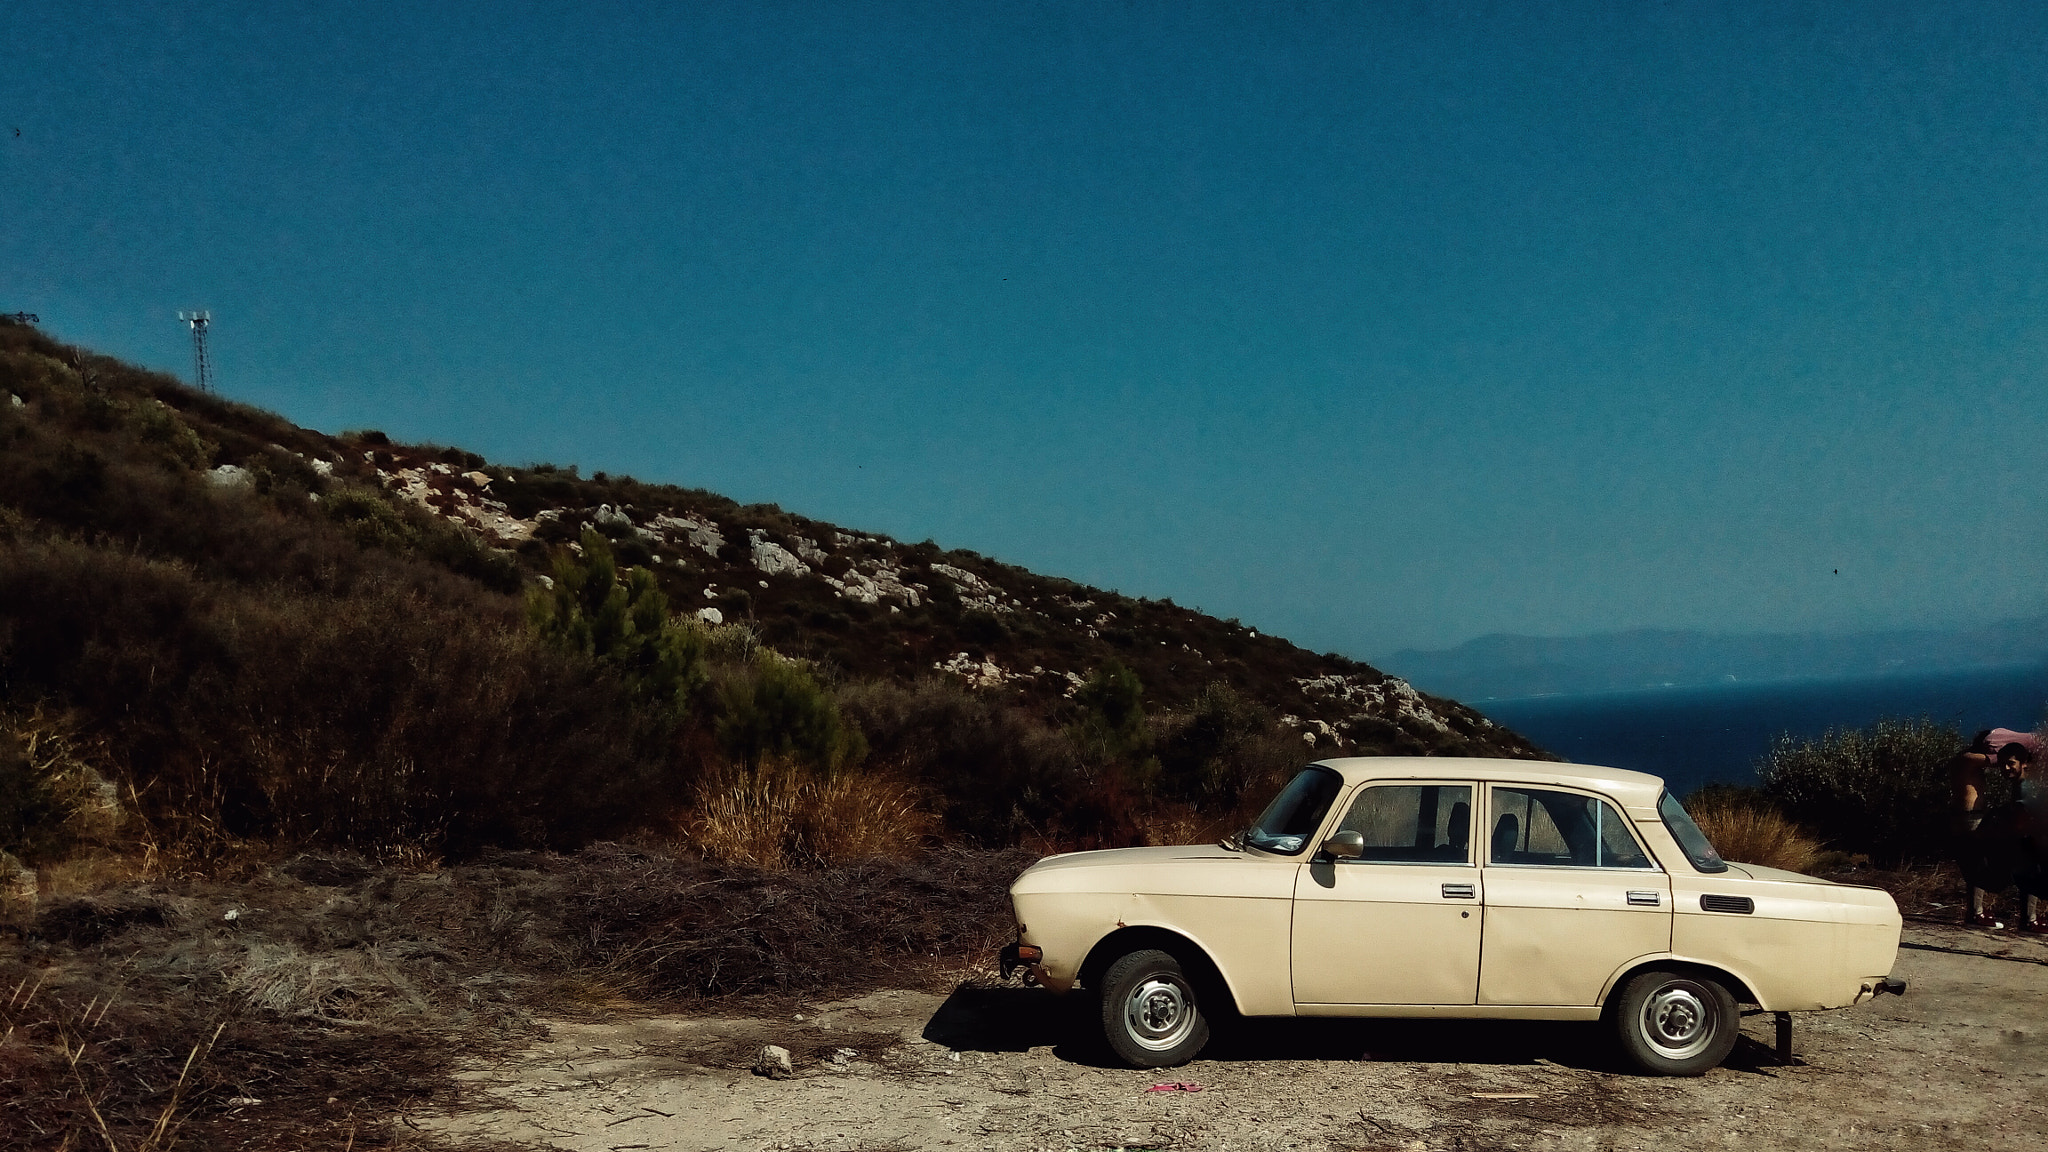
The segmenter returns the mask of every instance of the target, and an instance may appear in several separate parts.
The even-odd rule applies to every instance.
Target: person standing
[[[2013,820],[2018,862],[2014,878],[2022,894],[2023,904],[2018,930],[2027,933],[2048,933],[2048,779],[2048,759],[2038,755],[2038,743],[2015,740],[1998,747],[1998,765],[2015,779],[2017,798]]]
[[[1965,926],[1999,929],[2006,926],[1985,911],[1986,895],[2018,885],[2022,894],[2018,928],[2026,932],[2048,932],[2048,790],[2035,766],[2046,759],[2038,755],[2041,740],[2033,734],[2007,729],[1981,731],[1969,746],[1952,759],[1950,766],[1957,808],[1958,857],[1966,882]],[[1993,770],[2010,785],[2014,800],[1992,809],[1984,792]]]
[[[1999,928],[2004,926],[1985,911],[1986,886],[1996,884],[2001,891],[2010,878],[1994,876],[1996,861],[1983,829],[1986,807],[1984,792],[1988,771],[1997,764],[1997,754],[1991,743],[1992,730],[1981,730],[1970,744],[1951,759],[1949,766],[1956,809],[1953,827],[1957,837],[1959,862],[1965,878],[1965,926]]]

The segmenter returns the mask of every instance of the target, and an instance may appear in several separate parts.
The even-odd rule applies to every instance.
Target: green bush
[[[1962,744],[1957,727],[1929,720],[1886,718],[1865,729],[1829,730],[1816,740],[1781,736],[1757,768],[1763,795],[1801,825],[1819,834],[1832,849],[1867,854],[1884,863],[1944,856],[1949,835],[1947,817],[1952,802],[1947,764]]]
[[[1075,701],[1083,711],[1076,725],[1076,734],[1085,745],[1108,761],[1140,755],[1150,745],[1142,702],[1143,686],[1137,674],[1113,658],[1097,669],[1075,692]]]
[[[719,687],[720,714],[714,728],[720,748],[731,759],[753,769],[769,757],[783,757],[831,773],[860,760],[867,750],[859,731],[843,723],[838,706],[804,664],[762,648],[748,667],[727,673]]]
[[[1197,696],[1188,715],[1168,719],[1156,743],[1162,767],[1162,787],[1171,795],[1216,810],[1229,811],[1238,807],[1247,788],[1265,782],[1268,756],[1265,738],[1272,732],[1273,722],[1266,710],[1222,681],[1209,683]],[[1299,740],[1288,740],[1288,759],[1299,760]]]
[[[529,596],[529,619],[536,633],[559,647],[588,656],[615,670],[642,700],[679,713],[707,680],[704,665],[706,642],[702,630],[670,617],[667,600],[648,569],[628,568],[622,581],[608,542],[596,530],[585,527],[580,558],[565,551],[556,558],[552,588],[534,590]]]

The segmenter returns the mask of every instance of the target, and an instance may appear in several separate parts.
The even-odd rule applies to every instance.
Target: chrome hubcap
[[[1143,980],[1130,993],[1125,1006],[1125,1018],[1129,1034],[1136,1043],[1150,1050],[1168,1050],[1181,1043],[1193,1029],[1196,1017],[1192,995],[1186,984],[1175,975],[1159,974]]]
[[[1703,1051],[1711,1040],[1710,1011],[1698,990],[1688,984],[1673,984],[1660,988],[1645,1000],[1640,1021],[1642,1034],[1665,1056],[1672,1059],[1684,1059]]]

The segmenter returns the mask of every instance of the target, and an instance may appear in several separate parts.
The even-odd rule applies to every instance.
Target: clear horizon
[[[37,312],[52,335],[189,377],[182,309],[209,308],[221,390],[309,426],[458,444],[508,463],[549,461],[683,485],[1190,606],[1361,659],[1496,634],[1585,635],[1647,627],[1752,634],[1965,626],[2048,613],[2048,515],[2037,464],[2048,433],[2048,10],[2026,5],[1538,5],[1525,9],[1031,5],[996,14],[920,5],[707,4],[670,12],[509,4],[470,14],[377,4],[176,8],[57,4],[0,14],[11,54],[0,92],[0,310]]]

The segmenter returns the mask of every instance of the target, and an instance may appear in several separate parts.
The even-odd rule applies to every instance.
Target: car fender
[[[1223,985],[1237,1011],[1246,1015],[1285,1016],[1294,1015],[1287,923],[1291,910],[1284,901],[1241,902],[1256,905],[1237,910],[1241,915],[1227,918],[1179,916],[1171,905],[1197,898],[1133,894],[1115,923],[1090,943],[1078,975],[1092,974],[1130,948],[1157,946],[1144,941],[1170,939],[1196,951]],[[1197,921],[1208,926],[1203,931],[1192,931],[1187,926]]]
[[[1639,972],[1655,968],[1689,968],[1713,975],[1727,985],[1738,1002],[1755,1003],[1766,1010],[1774,1010],[1772,1005],[1761,1002],[1753,991],[1754,985],[1744,972],[1723,962],[1699,957],[1667,952],[1632,958],[1614,971],[1602,987],[1598,1003],[1604,1008],[1625,982]]]

